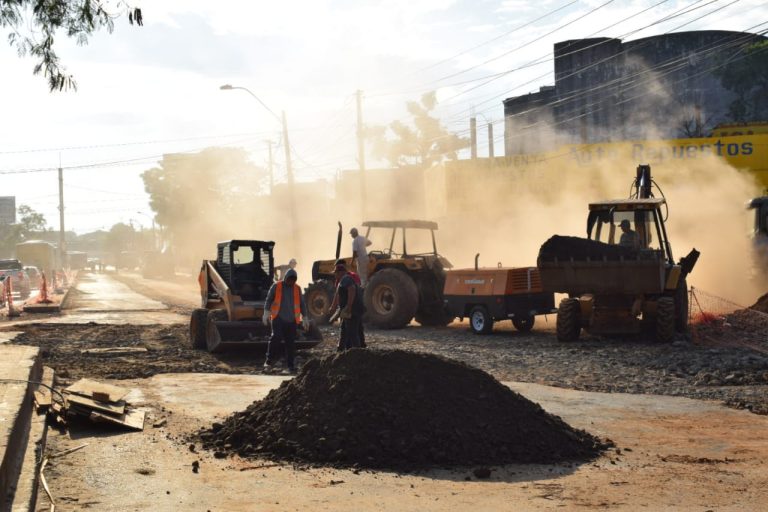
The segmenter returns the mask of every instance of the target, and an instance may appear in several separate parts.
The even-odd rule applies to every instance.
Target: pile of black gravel
[[[214,451],[217,457],[235,453],[241,456],[264,456],[275,459],[347,467],[412,470],[438,466],[495,465],[514,463],[551,463],[594,459],[608,446],[588,433],[575,429],[500,383],[487,373],[458,362],[432,355],[402,351],[380,351],[356,349],[337,355],[309,361],[295,379],[285,382],[265,398],[199,434],[204,447]]]
[[[573,259],[577,261],[608,259],[607,260],[631,259],[637,258],[639,253],[637,249],[617,245],[613,245],[593,240],[578,237],[554,235],[550,238],[540,247],[539,256],[540,261],[566,260]],[[621,233],[617,233],[617,238]]]

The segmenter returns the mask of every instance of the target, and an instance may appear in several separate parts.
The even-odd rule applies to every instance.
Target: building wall
[[[668,138],[705,135],[717,124],[729,122],[728,109],[736,94],[723,88],[716,73],[727,59],[737,57],[743,46],[767,38],[754,34],[725,31],[694,31],[656,36],[625,42],[616,39],[600,38],[566,41],[555,44],[555,85],[545,94],[541,92],[505,99],[505,154],[531,153],[569,143],[592,143],[632,139]],[[768,118],[768,111],[757,113],[756,121]],[[520,134],[521,126],[529,133]]]

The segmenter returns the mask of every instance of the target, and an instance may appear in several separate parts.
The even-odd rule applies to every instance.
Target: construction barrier
[[[691,286],[689,303],[690,309],[690,330],[693,343],[705,346],[737,346],[750,348],[759,352],[768,354],[768,314],[736,303],[732,301]]]

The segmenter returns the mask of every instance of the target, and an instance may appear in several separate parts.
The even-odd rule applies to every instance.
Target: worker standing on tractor
[[[361,338],[363,334],[362,320],[364,308],[361,289],[356,283],[343,264],[337,264],[335,268],[335,275],[337,283],[337,290],[339,309],[339,317],[341,320],[340,339],[338,347],[338,351],[342,351],[353,348],[358,348],[362,347]]]
[[[632,248],[636,249],[640,247],[640,243],[639,236],[637,232],[631,229],[629,220],[625,219],[620,222],[620,227],[622,231],[619,243],[620,246],[625,247]]]
[[[279,345],[283,343],[287,368],[290,373],[295,373],[295,348],[294,343],[296,339],[298,326],[303,324],[304,330],[308,332],[309,324],[305,302],[300,287],[296,284],[297,274],[295,270],[289,269],[282,280],[273,284],[269,290],[265,304],[263,319],[264,324],[268,325],[271,321],[272,334],[269,342],[264,367],[265,371],[270,371],[274,363]]]
[[[350,231],[350,234],[353,239],[352,247],[353,255],[353,262],[357,264],[357,273],[360,277],[362,287],[365,287],[367,283],[368,265],[368,256],[366,248],[372,244],[372,242],[363,236],[359,234],[357,228],[353,227]]]

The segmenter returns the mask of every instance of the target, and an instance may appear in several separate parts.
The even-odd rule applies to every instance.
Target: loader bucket
[[[220,352],[236,348],[250,348],[265,351],[271,335],[271,329],[260,321],[218,321],[210,323],[207,335],[207,347],[209,352]],[[308,334],[300,329],[295,343],[296,349],[306,349],[316,347],[322,340],[322,335],[316,325],[312,324]]]

